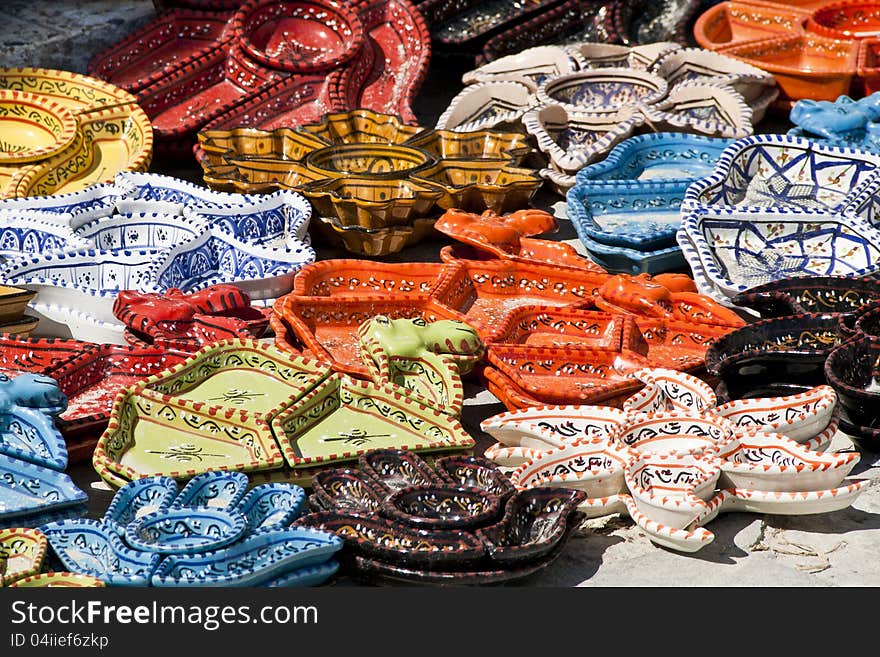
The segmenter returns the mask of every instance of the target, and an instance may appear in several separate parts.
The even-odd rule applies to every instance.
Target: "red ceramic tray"
[[[623,339],[628,342],[627,349],[639,353],[647,358],[653,367],[665,368],[683,371],[699,369],[705,367],[705,355],[708,345],[714,340],[730,332],[733,328],[687,322],[671,321],[660,319],[633,317],[632,321],[635,329],[628,332]]]
[[[417,120],[410,106],[426,75],[430,59],[430,33],[419,11],[408,0],[379,0],[372,2],[364,2],[358,11],[367,39],[362,54],[352,65],[334,72],[330,78],[329,91],[332,104],[339,110],[362,107],[385,113],[399,115],[405,123],[415,124]]]
[[[216,50],[225,50],[232,38],[232,31],[227,29],[231,12],[208,12],[184,9],[173,9],[161,15],[156,19],[97,55],[90,62],[87,69],[88,74],[107,81],[114,85],[134,93],[184,68]]]
[[[334,364],[335,370],[363,378],[370,378],[370,372],[362,362],[357,348],[358,340],[357,329],[365,321],[377,315],[385,315],[393,319],[421,317],[430,322],[442,319],[464,320],[462,315],[430,298],[423,297],[372,296],[368,295],[343,299],[333,297],[302,297],[291,294],[281,298],[275,304],[274,311],[279,321],[286,323],[289,332],[319,360]],[[276,344],[279,348],[291,351],[299,351],[290,341],[289,337],[284,341],[276,332]]]
[[[0,372],[29,372],[48,375],[72,359],[97,348],[95,343],[69,339],[41,338],[21,338],[7,335],[0,337]]]
[[[174,288],[163,294],[145,294],[129,290],[120,292],[113,306],[113,314],[126,325],[125,339],[131,344],[141,346],[154,345],[186,351],[196,351],[207,344],[221,340],[235,338],[261,338],[268,328],[270,310],[253,307],[248,296],[233,285],[216,285],[188,295]]]
[[[624,330],[632,322],[624,316],[595,311],[551,306],[526,306],[512,310],[508,315],[504,324],[496,333],[494,345],[505,346],[521,345],[530,347],[551,348],[566,347],[616,351],[620,349],[623,339]]]
[[[508,255],[498,256],[489,251],[481,250],[469,245],[463,244],[447,245],[440,250],[440,257],[442,261],[450,264],[499,260],[505,260],[526,265],[533,264],[540,264],[598,273],[606,273],[602,267],[579,254],[571,245],[556,241],[531,238],[521,238],[520,242],[521,248],[520,255]]]
[[[511,380],[500,371],[490,366],[486,366],[479,373],[488,390],[509,410],[513,410],[545,405],[542,402],[524,392]]]
[[[437,263],[386,263],[352,259],[338,259],[321,261],[309,264],[298,271],[294,279],[293,294],[301,296],[336,296],[355,297],[366,295],[430,295],[446,275],[453,271],[450,267]]]

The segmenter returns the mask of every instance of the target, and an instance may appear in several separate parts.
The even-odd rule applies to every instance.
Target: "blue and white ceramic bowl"
[[[208,230],[207,223],[184,219],[176,215],[153,213],[128,213],[92,220],[76,229],[76,234],[81,238],[88,241],[91,248],[103,250],[125,249],[130,250],[159,249],[169,249],[176,245],[194,238]]]

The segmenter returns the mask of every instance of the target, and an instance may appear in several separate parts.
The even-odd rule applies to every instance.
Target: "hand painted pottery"
[[[859,453],[827,454],[812,451],[778,434],[755,432],[738,437],[732,449],[721,454],[722,459],[720,484],[724,487],[731,487],[751,490],[787,492],[828,490],[838,487],[860,459]]]
[[[580,441],[559,448],[537,451],[510,474],[511,482],[519,489],[530,489],[544,487],[557,487],[582,491],[584,496],[592,499],[606,497],[620,493],[625,491],[623,468],[630,456],[623,450],[615,448],[608,443],[607,433],[598,438]]]
[[[246,521],[243,515],[218,509],[196,508],[180,508],[155,512],[143,516],[126,527],[126,541],[133,547],[143,551],[164,554],[176,554],[215,550],[236,541],[245,533]]]
[[[752,392],[747,396],[764,396],[764,390],[771,396],[796,393],[825,383],[823,366],[831,351],[841,342],[837,315],[816,313],[762,320],[733,331],[710,344],[706,352],[706,369],[723,380],[732,399],[741,398],[746,390]]]
[[[297,272],[294,283],[293,295],[302,296],[346,297],[367,294],[393,294],[397,296],[415,296],[428,294],[439,284],[449,268],[439,263],[419,263],[417,267],[409,263],[390,263],[351,259],[337,259],[316,262],[307,265]]]
[[[857,336],[832,350],[824,364],[824,373],[825,377],[836,393],[840,404],[841,418],[847,425],[845,429],[853,429],[853,438],[858,439],[864,435],[866,444],[873,447],[877,442],[870,430],[877,428],[878,416],[875,410],[876,391],[874,391],[877,369],[876,365],[878,346],[876,340],[866,335]]]
[[[264,532],[217,551],[188,555],[173,555],[164,559],[152,575],[150,582],[152,586],[160,587],[171,586],[255,586],[267,583],[289,572],[325,563],[342,548],[342,540],[327,532],[300,527],[292,527]]]
[[[817,513],[830,513],[850,506],[871,482],[867,479],[846,479],[840,487],[828,490],[801,492],[768,492],[736,488],[731,490],[732,494],[728,505],[730,510],[791,515],[803,515]]]
[[[77,122],[73,114],[63,105],[39,95],[26,92],[0,90],[0,164],[21,164],[46,159],[68,147],[73,142],[77,129]]]
[[[67,398],[60,390],[55,380],[43,375],[28,373],[21,373],[12,378],[0,373],[0,407],[2,411],[2,428],[0,432],[0,454],[41,466],[62,471],[66,468],[68,461],[66,446],[54,423],[55,416],[67,407]]]
[[[859,277],[874,273],[878,269],[876,263],[880,254],[880,233],[864,220],[851,216],[844,217],[807,210],[763,209],[741,210],[707,209],[684,216],[679,234],[684,233],[696,249],[699,260],[692,265],[700,268],[721,293],[731,297],[750,288],[778,279],[809,274]]]
[[[772,73],[776,79],[783,99],[796,99],[806,98],[817,100],[832,100],[848,92],[856,72],[858,45],[856,41],[840,41],[813,34],[796,34],[726,46],[719,49],[720,53]]]
[[[67,570],[95,577],[112,586],[148,586],[151,576],[162,558],[160,554],[133,550],[125,546],[113,527],[94,520],[80,519],[55,522],[41,526],[40,530],[46,535],[53,551]]]
[[[808,31],[831,38],[840,40],[857,39],[880,36],[880,12],[875,2],[830,2],[820,7],[811,14],[807,20],[806,27]]]
[[[44,534],[38,530],[17,527],[0,530],[0,573],[0,585],[8,586],[39,573],[48,548],[48,543]]]
[[[417,183],[406,179],[388,180],[354,176],[346,176],[328,180],[321,180],[308,184],[303,190],[314,205],[318,215],[324,217],[338,217],[343,226],[358,226],[370,229],[376,229],[394,225],[405,225],[430,214],[436,203],[443,195],[443,191],[436,186]]]
[[[575,510],[587,495],[583,492],[549,487],[543,487],[538,489],[519,491],[510,498],[505,507],[504,516],[500,522],[485,528],[476,530],[477,534],[489,543],[488,553],[492,560],[501,564],[511,564],[548,555],[562,542],[570,526],[577,527],[581,516]]]
[[[675,41],[682,44],[688,43],[689,39],[688,29],[692,18],[697,14],[701,3],[695,0],[665,0],[655,1],[639,0],[635,2],[621,2],[615,4],[613,22],[624,44],[645,44],[660,41]]]
[[[235,508],[240,513],[244,516],[247,522],[247,532],[251,535],[256,533],[269,531],[286,527],[303,512],[306,495],[304,489],[297,485],[280,482],[264,484],[253,487]]]
[[[8,584],[9,587],[26,588],[45,588],[68,587],[91,587],[93,588],[106,586],[102,580],[90,576],[64,572],[46,572],[24,578]]]
[[[714,50],[725,46],[744,43],[750,41],[802,33],[804,24],[810,13],[794,6],[768,5],[734,1],[718,3],[709,8],[698,17],[694,25],[693,34],[698,44],[704,48]]]
[[[495,60],[463,75],[462,82],[466,85],[483,82],[511,80],[520,81],[531,86],[535,90],[546,78],[572,73],[578,69],[579,63],[572,58],[565,48],[558,46],[538,46]]]
[[[516,23],[488,40],[477,60],[489,62],[544,44],[560,44],[586,42],[598,42],[610,48],[624,48],[611,45],[620,42],[620,37],[613,26],[612,15],[615,2],[593,2],[589,0],[567,0],[525,21]]]
[[[278,468],[283,460],[268,423],[330,373],[328,367],[308,359],[290,358],[270,346],[251,341],[230,340],[209,345],[179,365],[159,373],[116,397],[109,426],[99,441],[94,458],[96,468],[103,466],[126,478],[164,475],[183,478],[213,469],[246,471]]]
[[[568,112],[615,114],[621,106],[634,105],[651,105],[663,98],[669,90],[666,81],[662,78],[643,71],[637,71],[621,68],[604,68],[593,70],[587,70],[546,79],[537,89],[537,100],[543,105],[559,104]]]
[[[661,368],[649,368],[634,372],[634,376],[646,384],[643,389],[626,400],[623,405],[623,410],[629,413],[640,412],[689,411],[700,413],[714,408],[717,403],[717,398],[711,387],[703,381],[693,376],[678,371]],[[721,412],[722,417],[728,417]]]
[[[523,306],[512,311],[506,319],[504,327],[497,333],[494,344],[507,345],[515,344],[539,347],[558,347],[604,349],[615,351],[621,346],[625,322],[621,317],[599,312],[546,306]]]
[[[239,472],[217,472],[213,471],[199,474],[190,480],[175,499],[172,508],[199,507],[227,510],[237,505],[244,497],[248,484],[247,476]]]
[[[400,387],[383,385],[352,379],[344,375],[334,374],[273,420],[270,425],[288,464],[294,468],[352,460],[370,449],[385,448],[407,449],[418,452],[455,452],[472,448],[475,442],[454,418],[414,401]]]
[[[531,107],[536,102],[534,91],[527,85],[517,81],[490,81],[469,85],[453,99],[448,107],[438,119],[436,129],[468,132],[493,128],[501,130],[509,126],[514,128],[518,121]]]
[[[752,288],[734,296],[731,301],[738,306],[744,306],[758,311],[765,318],[814,312],[837,313],[854,316],[862,307],[880,297],[880,285],[874,278],[863,278],[807,276],[785,278]]]
[[[684,130],[713,137],[736,138],[750,136],[754,131],[753,110],[745,101],[739,91],[725,83],[693,81],[678,83],[670,90],[665,99],[645,110],[648,120],[656,130]]]
[[[92,75],[133,93],[160,82],[164,78],[195,64],[213,51],[227,47],[233,35],[228,26],[228,14],[185,9],[171,9],[92,58],[86,71]]]
[[[711,456],[725,450],[734,439],[735,427],[732,422],[721,417],[676,411],[639,414],[632,416],[612,434],[611,439],[616,443],[627,446],[638,454],[703,455]]]
[[[422,529],[437,530],[472,530],[496,521],[502,510],[499,498],[483,490],[452,485],[444,486],[430,485],[408,487],[397,490],[387,497],[383,503],[381,510],[382,515],[398,522]]]
[[[458,456],[454,455],[436,459],[434,464],[435,470],[443,480],[451,484],[483,490],[498,497],[503,503],[515,492],[515,488],[508,478],[502,474],[495,464],[485,458],[477,456]]]
[[[375,513],[380,511],[391,490],[361,469],[341,468],[321,471],[315,474],[311,481],[313,492],[312,496],[318,503],[321,510],[336,510],[354,513]]]
[[[500,258],[511,255],[518,256],[523,255],[522,237],[553,231],[557,228],[556,220],[548,212],[532,209],[522,210],[501,216],[490,210],[479,214],[465,212],[457,209],[450,209],[443,214],[435,225],[435,229],[461,242],[491,253]]]
[[[806,392],[786,397],[745,399],[735,400],[719,405],[714,412],[734,422],[739,428],[751,431],[755,430],[766,433],[775,433],[783,435],[798,443],[806,442],[828,427],[837,402],[837,396],[831,386],[821,385]]]
[[[500,213],[518,210],[526,207],[543,181],[529,169],[504,166],[501,161],[476,160],[445,160],[419,171],[413,176],[413,180],[420,183],[440,187],[444,193],[436,202],[441,209],[459,208],[471,212],[480,212],[491,210]]]
[[[103,518],[103,523],[116,525],[121,531],[128,525],[144,516],[168,509],[175,499],[179,492],[176,482],[171,477],[154,477],[135,480],[122,487],[114,496]]]
[[[426,151],[439,160],[479,159],[506,160],[513,166],[519,166],[521,162],[532,150],[525,137],[519,133],[506,133],[488,130],[469,132],[458,132],[446,130],[423,130],[406,141],[406,145]]]
[[[506,3],[499,0],[493,0],[482,2],[471,0],[455,3],[448,0],[424,0],[417,5],[431,29],[432,40],[437,44],[446,48],[467,48],[481,43],[501,26],[516,24],[550,7],[555,3],[551,0],[541,0],[523,5]]]
[[[26,523],[29,517],[75,507],[85,502],[87,498],[86,493],[76,487],[70,477],[59,471],[0,454],[0,520],[5,526],[9,526],[9,522]]]
[[[538,449],[542,451],[578,442],[589,442],[593,439],[604,437],[623,422],[625,418],[625,412],[619,409],[605,406],[582,405],[572,406],[545,406],[506,412],[488,418],[481,423],[480,428],[503,444],[516,447],[520,446]]]
[[[442,479],[419,455],[405,449],[378,449],[366,452],[358,458],[358,464],[359,470],[391,491],[395,491],[413,486],[425,486],[438,485],[442,483]]]
[[[341,513],[336,511],[309,514],[296,521],[293,527],[309,527],[331,532],[343,540],[351,551],[387,561],[436,568],[456,566],[476,561],[486,554],[486,545],[473,534],[459,531],[446,531],[417,529],[403,523],[374,516]]]

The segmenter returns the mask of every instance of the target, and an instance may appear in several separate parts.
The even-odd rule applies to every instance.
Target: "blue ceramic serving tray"
[[[800,100],[793,105],[789,119],[796,126],[787,133],[791,136],[801,137],[830,145],[868,150],[876,153],[880,151],[880,101],[880,93],[875,93],[856,101],[845,95],[839,97],[833,102],[826,101]]]
[[[251,534],[285,527],[298,517],[303,510],[306,497],[304,489],[298,485],[283,483],[272,483],[254,486],[237,506],[237,510],[247,518],[248,532]]]
[[[247,521],[244,515],[237,512],[214,508],[202,507],[181,507],[157,511],[143,516],[129,524],[125,529],[125,541],[135,550],[165,554],[187,554],[217,550],[241,538],[247,528]]]
[[[187,556],[172,555],[165,558],[152,576],[152,585],[157,587],[178,586],[256,586],[272,581],[293,570],[326,562],[342,548],[343,541],[331,533],[305,528],[294,527],[260,533],[228,547],[214,552]]]
[[[249,481],[247,475],[241,472],[212,471],[199,474],[194,477],[186,484],[172,504],[172,508],[189,507],[208,507],[222,509],[231,509],[238,505],[246,493]]]
[[[68,475],[59,471],[0,454],[0,520],[4,521],[33,514],[42,514],[87,502],[87,494],[75,486]]]
[[[68,571],[95,576],[109,585],[124,586],[149,586],[150,577],[162,558],[160,554],[133,550],[125,546],[113,526],[89,518],[56,522],[41,526],[40,530],[46,535],[54,553]]]
[[[124,533],[124,527],[144,515],[169,508],[179,491],[176,481],[170,477],[151,477],[135,480],[126,484],[117,491],[103,518],[105,523],[116,524],[120,533]]]
[[[305,567],[294,570],[284,574],[273,580],[260,586],[271,588],[282,587],[307,587],[320,585],[336,574],[339,569],[339,563],[334,557],[324,563]]]
[[[589,258],[610,272],[628,273],[633,274],[646,273],[653,274],[678,270],[687,264],[678,244],[649,251],[644,251],[606,244],[597,241],[578,229],[578,224],[575,224],[580,240],[589,253]]]

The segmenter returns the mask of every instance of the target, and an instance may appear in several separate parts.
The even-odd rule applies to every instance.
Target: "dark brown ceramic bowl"
[[[382,514],[391,519],[421,529],[440,529],[471,530],[493,522],[500,515],[501,503],[498,497],[478,488],[470,488],[453,485],[429,485],[408,487],[396,491],[387,498],[382,506]]]
[[[391,491],[368,475],[358,470],[347,468],[340,468],[320,472],[314,475],[311,482],[314,496],[322,509],[346,512],[363,512],[370,513],[379,511]]]
[[[438,458],[435,463],[435,470],[441,478],[451,484],[475,488],[486,491],[498,497],[504,502],[517,490],[508,478],[498,467],[495,463],[486,458],[478,456],[456,456]]]
[[[828,384],[832,386],[837,394],[841,412],[841,419],[845,425],[865,428],[871,430],[880,429],[880,340],[866,335],[859,335],[831,351],[824,365],[824,372]]]
[[[406,450],[380,449],[371,451],[360,456],[358,460],[359,468],[366,474],[381,484],[394,491],[411,486],[434,485],[443,483],[439,476],[431,469],[425,461],[412,452]]]
[[[873,278],[854,278],[838,276],[808,276],[785,278],[752,288],[733,297],[732,301],[735,305],[755,309],[765,318],[808,313],[855,313],[864,305],[880,298],[880,280]]]

